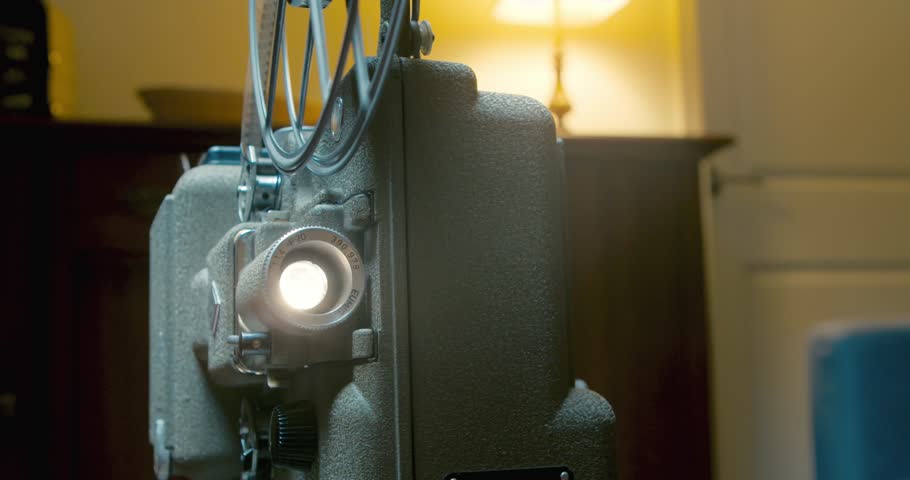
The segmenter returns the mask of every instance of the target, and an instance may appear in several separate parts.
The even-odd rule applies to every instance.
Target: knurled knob
[[[307,469],[317,457],[317,447],[318,433],[315,412],[312,404],[306,401],[300,401],[274,407],[271,414],[269,437],[269,447],[272,464],[278,466],[296,470]]]

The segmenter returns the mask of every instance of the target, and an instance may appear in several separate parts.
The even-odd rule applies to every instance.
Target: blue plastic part
[[[827,329],[815,336],[812,345],[812,387],[815,446],[816,476],[818,480],[900,479],[910,478],[910,324],[899,326],[858,326]]]
[[[201,163],[205,165],[240,165],[241,161],[241,148],[238,146],[213,146],[208,149]],[[268,159],[268,153],[265,149],[261,149],[259,159]]]

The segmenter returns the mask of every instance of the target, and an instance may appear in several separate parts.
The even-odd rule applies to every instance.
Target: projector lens
[[[328,280],[324,270],[313,262],[304,260],[294,262],[286,266],[280,275],[279,288],[282,298],[292,308],[296,310],[307,310],[316,307],[326,298],[328,287]]]
[[[364,300],[367,277],[363,261],[354,243],[340,233],[323,227],[302,227],[290,231],[276,241],[248,267],[241,272],[241,280],[250,277],[242,290],[250,298],[249,302],[266,307],[261,311],[255,313],[258,319],[270,327],[277,328],[293,335],[306,335],[319,333],[346,320]]]

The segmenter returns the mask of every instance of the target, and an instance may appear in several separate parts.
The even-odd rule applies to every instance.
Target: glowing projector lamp
[[[279,280],[279,290],[284,301],[292,308],[296,310],[308,310],[318,305],[325,299],[328,292],[328,280],[324,270],[319,265],[307,260],[300,260],[287,265],[281,273]]]
[[[237,287],[238,309],[243,318],[257,320],[265,325],[296,335],[303,335],[324,329],[344,321],[362,300],[365,278],[361,256],[350,240],[338,232],[322,227],[304,227],[290,231],[274,243],[242,270]]]

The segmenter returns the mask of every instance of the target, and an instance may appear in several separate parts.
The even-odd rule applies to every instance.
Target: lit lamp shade
[[[562,74],[563,70],[563,30],[597,25],[627,5],[630,0],[499,0],[494,8],[493,15],[499,22],[504,23],[537,26],[550,26],[554,32],[554,51],[555,87],[548,107],[555,117],[557,134],[564,137],[570,134],[564,123],[564,118],[573,108],[563,84]]]
[[[593,26],[602,22],[628,4],[630,0],[499,0],[494,8],[493,15],[500,23],[527,25],[552,26],[556,21],[556,5],[559,5],[559,26],[570,28]]]

